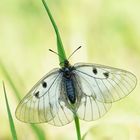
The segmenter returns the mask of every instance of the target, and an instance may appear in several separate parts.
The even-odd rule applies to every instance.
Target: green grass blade
[[[60,66],[63,67],[64,65],[65,64],[61,62],[63,62],[67,59],[66,56],[65,52],[61,39],[58,29],[58,28],[54,20],[54,18],[53,18],[49,9],[46,2],[44,1],[46,0],[42,0],[43,3],[48,15],[50,19],[56,34],[57,40],[57,47],[58,53],[60,56],[59,55]],[[79,119],[75,113],[74,115],[75,124],[77,135],[77,139],[80,140],[81,140],[81,136],[80,127]]]
[[[86,131],[84,135],[82,136],[82,140],[86,140],[85,139],[89,133],[92,133],[92,129],[96,126],[92,127]]]
[[[17,88],[12,79],[5,66],[2,62],[1,60],[0,64],[0,68],[4,76],[7,80],[9,83],[9,84],[14,92],[15,96],[19,102],[21,100],[21,96],[20,93],[21,93]],[[42,129],[36,125],[30,125],[32,129],[36,135],[38,139],[39,140],[46,140],[46,136],[44,131],[42,130],[44,129]]]
[[[18,91],[16,87],[12,81],[12,79],[9,74],[7,70],[6,69],[6,68],[3,63],[4,62],[0,61],[0,68],[4,76],[8,81],[13,90],[16,95],[17,98],[20,102],[21,96]]]
[[[17,140],[17,136],[15,128],[14,123],[10,109],[7,97],[6,92],[5,85],[3,81],[3,87],[5,98],[7,110],[9,121],[11,131],[13,140]]]
[[[49,9],[45,0],[42,0],[42,2],[46,10],[52,24],[56,34],[57,42],[57,47],[58,53],[60,56],[59,57],[60,65],[63,66],[63,63],[61,62],[65,62],[63,61],[67,59],[66,56],[62,41],[60,36],[58,28],[54,20],[54,18],[53,18],[51,13]]]
[[[38,140],[47,140],[44,132],[43,129],[42,129],[39,127],[33,124],[32,123],[31,127],[38,138]]]
[[[85,139],[88,133],[87,131],[82,137],[82,140],[86,140]]]
[[[80,128],[79,119],[76,114],[75,116],[74,114],[74,118],[76,130],[77,136],[77,140],[82,140],[81,137],[81,133]]]

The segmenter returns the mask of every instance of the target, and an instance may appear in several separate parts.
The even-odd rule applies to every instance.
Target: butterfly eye
[[[107,78],[109,77],[109,74],[110,73],[106,72],[102,74]]]
[[[47,83],[45,81],[42,83],[42,87],[45,88],[47,87]]]
[[[95,75],[98,73],[98,72],[96,68],[92,68],[94,69],[92,70]]]

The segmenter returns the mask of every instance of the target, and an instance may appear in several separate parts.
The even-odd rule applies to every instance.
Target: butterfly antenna
[[[68,57],[68,61],[70,59],[73,54],[79,50],[82,46],[80,46]]]
[[[49,50],[49,51],[54,53],[61,57],[64,61],[65,60],[61,55],[54,51],[50,49]]]

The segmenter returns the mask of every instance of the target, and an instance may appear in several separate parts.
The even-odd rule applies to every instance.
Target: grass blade
[[[64,60],[68,60],[67,59],[64,48],[62,42],[58,29],[58,28],[54,20],[54,18],[53,18],[49,9],[46,2],[44,1],[46,0],[42,0],[43,3],[48,15],[50,19],[56,34],[57,40],[57,48],[59,56],[60,66],[63,67],[64,65]],[[80,126],[79,119],[75,113],[74,115],[75,124],[77,135],[77,139],[80,140],[81,140],[81,135]]]
[[[38,138],[38,140],[47,140],[44,132],[43,129],[42,129],[34,124],[32,124],[31,127]]]
[[[10,85],[15,94],[15,96],[19,102],[21,99],[21,97],[20,92],[17,88],[12,79],[5,66],[2,62],[1,60],[0,62],[0,69],[1,69],[4,76],[6,78]],[[33,124],[30,125],[32,129],[36,135],[38,139],[39,140],[46,140],[46,136],[44,131],[42,130],[44,129],[42,129],[36,125],[31,125]]]
[[[82,137],[82,140],[86,140],[85,139],[88,133],[87,131]]]
[[[21,96],[18,91],[12,80],[12,79],[9,74],[8,71],[7,71],[5,66],[3,62],[1,60],[0,62],[0,68],[4,76],[8,81],[14,92],[18,100],[20,101],[21,97]]]
[[[57,47],[58,53],[60,56],[59,57],[60,65],[63,66],[63,63],[61,62],[65,62],[63,61],[67,59],[66,56],[62,41],[60,35],[58,28],[54,20],[54,18],[53,18],[51,13],[48,7],[46,2],[44,1],[46,0],[42,0],[42,2],[46,10],[52,24],[56,34],[57,42]]]
[[[5,85],[3,81],[3,87],[5,98],[7,110],[9,121],[11,131],[13,140],[17,140],[17,136],[15,128],[14,123],[10,109],[7,97],[6,92]]]
[[[77,136],[77,140],[82,140],[81,137],[81,133],[80,129],[79,118],[78,119],[77,115],[74,115],[75,126],[76,128]]]

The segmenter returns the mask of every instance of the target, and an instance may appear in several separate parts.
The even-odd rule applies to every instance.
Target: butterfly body
[[[66,89],[66,95],[71,104],[74,104],[76,100],[76,95],[75,90],[74,83],[72,78],[64,78],[64,85]]]
[[[71,104],[74,104],[76,100],[75,90],[74,83],[73,79],[74,73],[73,74],[74,67],[73,67],[70,65],[68,60],[65,60],[64,62],[64,66],[61,70],[60,68],[60,72],[64,73],[62,74],[63,76],[62,75],[63,79],[64,87],[65,87],[66,95],[65,96],[67,97]]]

